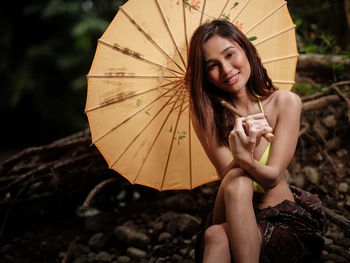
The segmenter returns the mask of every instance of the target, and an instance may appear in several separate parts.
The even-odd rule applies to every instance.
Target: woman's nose
[[[232,65],[227,61],[225,61],[222,65],[222,70],[224,74],[226,74],[230,73],[232,69]]]

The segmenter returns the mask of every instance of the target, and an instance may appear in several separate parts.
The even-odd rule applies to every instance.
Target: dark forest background
[[[119,6],[126,2],[125,0],[47,0],[21,1],[15,0],[3,2],[0,9],[0,132],[2,140],[0,150],[0,161],[27,147],[42,145],[86,128],[88,124],[84,111],[86,92],[86,75],[89,70],[94,54],[98,39],[102,34],[117,12]],[[330,55],[341,55],[350,57],[350,32],[349,27],[350,21],[349,0],[289,0],[288,6],[294,22],[297,26],[297,37],[299,53],[318,53]],[[335,74],[326,85],[346,78],[347,72],[338,65],[337,72],[344,70],[343,74]],[[309,86],[298,83],[295,88],[307,89]]]

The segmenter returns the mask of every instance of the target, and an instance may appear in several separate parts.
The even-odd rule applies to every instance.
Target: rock
[[[336,152],[336,153],[339,158],[340,158],[344,157],[348,155],[348,151],[346,149],[342,148],[340,149]]]
[[[346,177],[346,168],[343,163],[337,163],[337,174],[339,178],[343,178]]]
[[[322,119],[322,124],[323,124],[328,128],[333,128],[337,126],[337,121],[334,115],[330,115],[326,116],[326,117]]]
[[[189,253],[189,256],[193,259],[195,259],[195,249],[191,249]]]
[[[128,245],[132,246],[133,247],[144,249],[146,249],[149,244],[150,244],[150,240],[148,236],[145,234],[140,232],[132,231],[128,234],[127,241]]]
[[[212,188],[214,187],[210,187],[202,186],[200,189],[203,194],[207,196],[211,196],[215,194],[215,189]]]
[[[95,261],[100,262],[111,262],[113,258],[110,254],[104,251],[103,251],[99,253],[95,256]]]
[[[195,217],[188,214],[181,214],[177,220],[177,228],[180,232],[186,236],[190,236],[191,237],[199,231],[199,226],[200,228],[201,221],[199,220]]]
[[[335,244],[336,242],[336,244],[345,248],[350,248],[350,238],[345,238],[337,240],[336,240]]]
[[[149,222],[149,227],[152,228],[153,231],[158,232],[164,229],[165,225],[163,221],[158,222],[152,221],[154,222]]]
[[[171,261],[173,263],[182,263],[183,261],[183,257],[181,255],[175,254],[173,256],[172,254]]]
[[[183,248],[179,250],[182,255],[185,256],[190,252],[190,250],[187,246],[187,248]]]
[[[88,243],[91,248],[96,249],[106,248],[110,243],[111,240],[109,236],[101,232],[99,232],[95,234],[90,238]]]
[[[166,208],[172,209],[176,211],[182,212],[187,211],[193,209],[193,203],[195,203],[195,201],[191,195],[181,193],[169,197],[164,200],[164,204]]]
[[[160,234],[158,238],[159,243],[160,242],[164,242],[166,240],[172,239],[173,236],[169,233],[168,232],[164,232]]]
[[[349,262],[346,258],[333,253],[329,253],[326,257],[328,257],[326,258],[332,260],[337,263],[347,263]]]
[[[124,242],[126,241],[128,245],[134,247],[144,249],[148,248],[147,247],[150,243],[150,238],[145,234],[134,230],[129,227],[125,226],[119,226],[115,228],[114,233],[115,236],[118,242]]]
[[[323,237],[325,244],[324,242],[325,246],[327,246],[334,243],[334,241],[332,239],[324,237],[324,239]]]
[[[335,137],[328,141],[326,146],[328,150],[332,150],[339,149],[342,145],[342,141],[340,137]]]
[[[116,227],[114,231],[114,235],[117,240],[117,241],[122,242],[126,241],[128,236],[131,231],[133,231],[132,229],[126,226],[119,226],[117,227]]]
[[[147,256],[146,252],[140,249],[132,247],[129,247],[127,250],[127,254],[131,257],[135,259],[139,259],[147,257]]]
[[[319,152],[317,152],[313,157],[313,159],[320,162],[323,161],[323,157],[321,153]]]
[[[173,220],[179,216],[179,214],[172,211],[168,211],[170,212],[167,212],[161,215],[158,219],[161,221],[166,223]]]
[[[286,170],[285,175],[286,179],[288,183],[289,184],[294,185],[300,188],[303,188],[305,184],[305,177],[299,174],[294,176],[291,175],[288,170]]]
[[[131,261],[130,257],[126,256],[118,256],[117,258],[117,262],[120,263],[129,263]]]
[[[305,177],[300,175],[296,175],[298,176],[295,176],[294,181],[293,180],[294,185],[300,188],[303,188],[305,185]]]
[[[345,205],[349,207],[350,207],[350,195],[346,195],[345,201],[346,199]],[[349,245],[349,247],[350,247],[350,246]]]
[[[304,171],[305,174],[308,181],[312,183],[317,185],[319,182],[319,174],[316,168],[308,166],[306,167],[305,167],[303,171]]]
[[[347,183],[345,182],[341,182],[338,187],[338,191],[344,193],[348,192],[349,187]]]
[[[173,221],[169,221],[166,228],[166,231],[172,234],[175,234],[177,229],[177,223],[174,219]]]

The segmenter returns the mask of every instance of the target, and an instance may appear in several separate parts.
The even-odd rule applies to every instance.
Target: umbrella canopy
[[[218,179],[215,169],[206,155],[193,129],[189,112],[189,93],[184,84],[184,79],[189,41],[195,29],[201,24],[216,19],[225,19],[237,26],[255,45],[262,59],[263,64],[274,84],[281,89],[290,89],[293,84],[298,53],[295,38],[295,26],[290,17],[285,1],[279,0],[130,0],[119,9],[116,16],[98,42],[96,53],[88,77],[88,91],[85,111],[88,118],[93,142],[105,158],[110,168],[115,170],[131,182],[148,186],[161,190],[176,189],[189,189]]]

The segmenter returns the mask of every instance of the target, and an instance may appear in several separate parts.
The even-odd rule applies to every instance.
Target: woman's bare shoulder
[[[274,104],[275,106],[281,110],[287,108],[291,109],[300,110],[302,106],[302,103],[300,97],[295,93],[291,91],[283,90],[279,90],[274,92],[271,96],[271,100]]]

